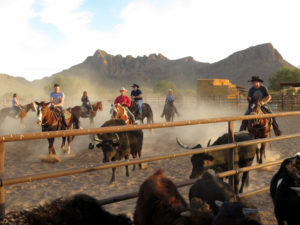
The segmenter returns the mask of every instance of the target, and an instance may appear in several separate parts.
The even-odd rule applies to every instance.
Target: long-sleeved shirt
[[[168,104],[170,102],[174,101],[175,99],[173,95],[167,95],[166,98],[166,104]]]
[[[115,99],[114,105],[115,104],[120,103],[122,106],[129,107],[131,106],[131,102],[129,97],[125,95],[121,95],[119,96]]]

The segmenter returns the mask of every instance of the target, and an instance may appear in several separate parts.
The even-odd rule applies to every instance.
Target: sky
[[[278,50],[285,60],[296,66],[300,66],[300,31],[299,16],[300,0],[163,0],[0,0],[0,73],[24,77],[28,80],[40,79],[69,68],[84,61],[87,57],[93,55],[98,48],[112,55],[131,55],[135,57],[156,53],[160,53],[170,59],[176,59],[191,56],[197,61],[213,63],[223,59],[235,52],[253,46],[265,43],[272,43],[274,48]]]

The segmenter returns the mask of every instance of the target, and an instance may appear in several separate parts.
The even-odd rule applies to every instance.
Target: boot
[[[240,129],[239,131],[243,131],[247,129],[247,125],[248,121],[247,120],[243,120],[241,124]]]
[[[281,136],[282,134],[281,130],[280,130],[278,125],[275,119],[274,117],[272,125],[274,130],[275,135],[277,136]]]

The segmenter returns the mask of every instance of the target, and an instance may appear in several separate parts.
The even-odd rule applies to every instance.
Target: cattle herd
[[[113,224],[118,225],[127,225],[131,224],[140,225],[249,225],[258,225],[262,224],[259,212],[251,203],[244,199],[240,199],[231,186],[218,177],[214,170],[209,169],[203,172],[198,180],[191,187],[189,193],[189,204],[181,196],[172,180],[166,177],[163,170],[159,169],[142,183],[139,190],[135,210],[132,219],[124,215],[115,215],[110,213],[103,209],[98,200],[90,196],[82,194],[78,194],[70,197],[57,199],[48,204],[35,208],[30,211],[10,212],[4,217],[0,223],[2,225],[14,224],[49,225],[97,225],[102,224],[109,225]],[[272,179],[271,184],[271,196],[274,203],[274,210],[279,225],[299,225],[300,219],[299,211],[300,197],[300,190],[299,186],[300,178],[300,155],[295,155],[294,157],[286,159]]]
[[[243,193],[243,187],[249,183],[249,172],[242,173],[242,181],[239,188],[239,175],[234,176],[235,184],[233,188],[217,176],[217,172],[227,171],[228,151],[217,151],[192,155],[191,160],[193,166],[190,178],[197,178],[197,180],[191,187],[188,194],[189,203],[182,197],[174,183],[165,175],[162,169],[156,171],[140,185],[135,210],[131,219],[126,215],[117,215],[109,213],[103,208],[98,200],[85,194],[79,194],[66,198],[60,198],[42,206],[33,209],[16,212],[10,212],[0,219],[0,225],[17,224],[46,225],[82,225],[87,224],[92,225],[105,224],[125,225],[129,224],[142,225],[258,225],[262,223],[258,209],[248,201],[240,198],[237,193]],[[283,161],[279,170],[273,177],[270,184],[270,191],[274,206],[274,212],[279,225],[300,225],[300,154]],[[134,158],[141,155],[143,140],[143,130],[91,135],[90,150],[95,146],[103,150],[103,162],[115,161],[124,159],[128,161],[130,154]],[[257,144],[238,148],[234,161],[235,168],[250,166],[258,151]],[[247,132],[239,132],[234,134],[236,142],[252,140],[253,136]],[[101,127],[126,125],[123,120],[113,119],[104,123]],[[223,134],[212,145],[228,144],[228,134]],[[201,148],[200,144],[193,146],[187,146],[177,139],[178,144],[184,148],[193,149]],[[112,171],[111,183],[115,180],[115,167]],[[128,166],[126,166],[126,176],[129,176]]]

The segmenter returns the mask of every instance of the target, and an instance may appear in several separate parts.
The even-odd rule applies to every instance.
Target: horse
[[[121,119],[127,124],[125,125],[133,124],[133,122],[130,118],[125,108],[119,103],[115,104],[113,104],[112,103],[110,112],[111,116],[111,119]]]
[[[139,114],[138,107],[137,103],[134,101],[132,101],[130,106],[129,109],[134,115],[136,119],[140,119],[142,123],[145,117],[147,118],[147,124],[154,123],[153,117],[153,113],[151,108],[149,104],[145,103],[142,104],[142,116]]]
[[[174,101],[169,101],[169,102],[165,104],[164,109],[164,113],[163,113],[165,116],[166,121],[168,122],[172,122],[174,121],[175,111],[174,105]]]
[[[269,137],[269,135],[272,129],[272,118],[262,118],[260,119],[256,119],[248,120],[247,124],[247,128],[249,132],[249,133],[253,134],[255,139],[261,138],[265,138]],[[262,109],[262,105],[260,104],[259,100],[255,100],[257,101],[250,102],[248,108],[249,111],[249,115],[261,115],[265,114]],[[261,143],[261,146],[259,150],[257,150],[256,157],[257,157],[257,161],[258,163],[262,163],[263,161],[262,157],[263,155],[265,159],[266,158],[265,153],[266,143]]]
[[[90,122],[90,124],[93,124],[94,122],[94,118],[96,115],[98,110],[101,111],[103,110],[102,103],[101,101],[97,101],[96,103],[91,105],[92,110],[90,111],[92,112],[87,113],[87,108],[84,106],[75,106],[71,108],[66,109],[71,112],[75,118],[76,117],[78,120],[80,117],[85,118],[89,118]]]
[[[42,132],[54,131],[59,130],[71,130],[74,125],[74,129],[79,129],[79,122],[77,118],[72,115],[72,113],[67,110],[64,110],[67,125],[66,127],[62,124],[62,120],[61,113],[56,109],[51,109],[47,106],[51,103],[49,102],[47,103],[43,101],[39,102],[35,101],[36,105],[38,106],[37,111],[37,123],[42,126]],[[44,161],[51,162],[56,162],[60,161],[56,155],[56,153],[53,143],[54,145],[54,138],[48,138],[49,148],[48,146],[49,154],[48,159]],[[63,137],[62,140],[61,148],[64,154],[65,153],[70,154],[70,148],[71,142],[74,137],[68,136],[68,148],[66,152],[65,147],[65,145],[66,137]]]
[[[25,105],[21,105],[19,112],[17,113],[13,107],[6,107],[0,110],[0,119],[1,123],[4,121],[7,116],[12,117],[10,118],[20,119],[20,123],[24,128],[24,120],[30,110],[31,110],[34,112],[36,112],[36,107],[34,102],[32,102],[30,103]]]

